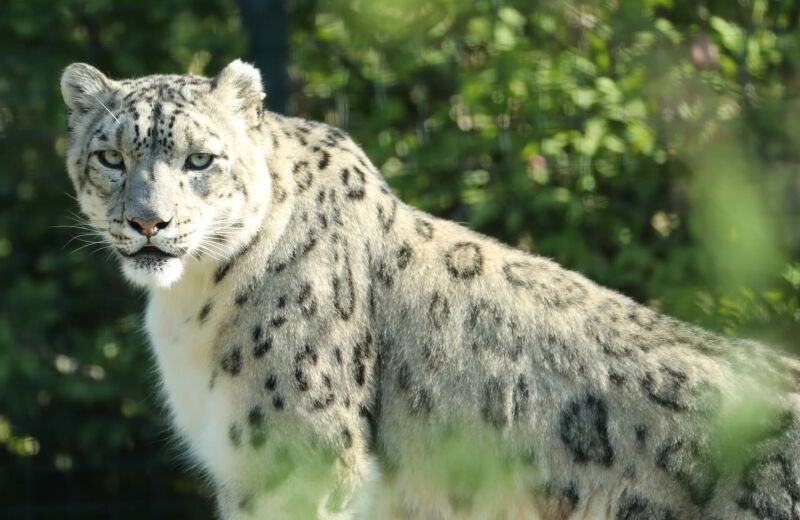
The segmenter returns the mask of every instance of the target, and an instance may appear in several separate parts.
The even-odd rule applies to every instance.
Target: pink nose
[[[170,221],[165,221],[159,218],[144,219],[137,217],[135,217],[128,220],[129,225],[139,233],[149,238],[150,237],[158,233],[159,230],[163,229],[169,225]]]

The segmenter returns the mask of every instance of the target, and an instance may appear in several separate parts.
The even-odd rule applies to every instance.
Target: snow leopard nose
[[[160,230],[165,228],[170,224],[171,220],[165,221],[159,218],[144,219],[137,217],[127,219],[130,226],[139,233],[149,238],[150,237],[158,233]]]

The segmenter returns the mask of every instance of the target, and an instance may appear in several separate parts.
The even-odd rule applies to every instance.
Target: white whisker
[[[196,252],[206,255],[214,260],[219,261],[223,261],[224,257],[223,255],[224,251],[217,246],[213,246],[207,242],[202,241],[196,248]],[[198,260],[200,257],[198,255]]]
[[[98,101],[98,102],[114,119],[118,124],[120,123],[119,119],[114,115],[98,97],[93,94],[90,94],[94,99]]]
[[[107,245],[100,241],[96,241],[94,242],[89,242],[71,251],[71,253],[76,253],[88,247],[94,246],[97,245]]]
[[[92,237],[103,238],[96,233],[86,233],[84,234],[74,236],[67,241],[62,248],[66,248],[69,244],[76,240],[83,242],[88,242],[85,237]],[[96,243],[104,240],[98,241],[91,241]]]

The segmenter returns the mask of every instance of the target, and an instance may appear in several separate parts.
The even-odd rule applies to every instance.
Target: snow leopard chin
[[[124,276],[135,286],[146,288],[159,288],[163,289],[168,288],[173,284],[180,279],[184,271],[183,262],[178,258],[167,258],[147,262],[136,259],[123,259],[121,265]]]

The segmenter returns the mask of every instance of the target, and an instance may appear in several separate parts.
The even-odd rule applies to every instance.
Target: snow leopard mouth
[[[173,252],[168,252],[151,243],[147,243],[134,252],[129,253],[119,248],[120,264],[123,272],[130,281],[137,286],[166,288],[180,278],[184,269],[184,263],[182,259],[187,250],[183,248],[174,248]]]
[[[171,254],[164,251],[152,244],[148,243],[133,253],[128,254],[123,252],[123,256],[133,259],[148,261],[164,260],[173,258],[177,258],[183,254]]]

